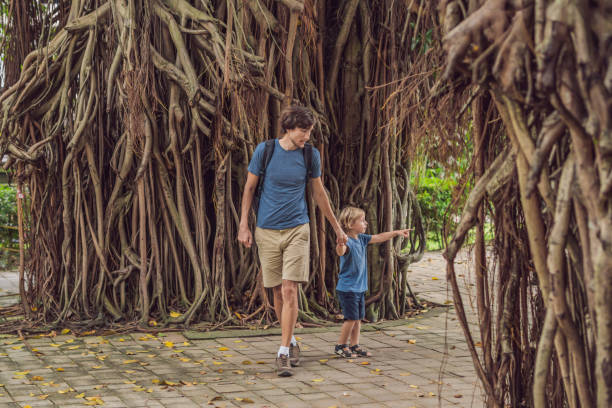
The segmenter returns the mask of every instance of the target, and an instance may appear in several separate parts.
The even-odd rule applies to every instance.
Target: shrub
[[[15,251],[18,247],[18,232],[17,228],[18,224],[17,214],[16,193],[16,189],[6,184],[0,184],[0,268],[3,269],[10,266],[15,260]]]

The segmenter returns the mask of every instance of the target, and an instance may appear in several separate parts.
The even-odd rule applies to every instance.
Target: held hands
[[[336,230],[337,239],[336,242],[337,246],[344,246],[348,240],[348,237],[345,232],[341,229],[337,229],[339,230]]]
[[[246,248],[250,248],[252,245],[252,236],[251,232],[248,227],[240,227],[238,235],[238,241],[243,244]]]

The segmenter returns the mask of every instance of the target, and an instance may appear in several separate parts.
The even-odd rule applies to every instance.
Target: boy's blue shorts
[[[337,296],[338,296],[344,318],[344,320],[360,320],[365,318],[365,292],[350,292],[336,291]]]

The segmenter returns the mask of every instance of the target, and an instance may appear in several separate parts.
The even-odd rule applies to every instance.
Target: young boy
[[[336,290],[344,317],[344,321],[341,331],[339,340],[334,351],[339,356],[348,358],[360,356],[369,357],[372,353],[359,346],[359,340],[361,321],[365,316],[365,293],[367,289],[367,245],[386,241],[398,236],[408,237],[410,229],[398,230],[372,235],[365,234],[367,224],[364,211],[354,207],[345,207],[340,214],[339,221],[348,236],[347,244],[339,243],[336,247],[336,252],[340,259],[340,269],[339,278]]]

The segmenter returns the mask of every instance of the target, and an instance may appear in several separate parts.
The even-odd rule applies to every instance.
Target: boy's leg
[[[360,337],[360,332],[361,322],[362,321],[359,320],[355,321],[350,333],[350,344],[351,346],[360,344],[359,343]]]
[[[340,337],[338,341],[338,344],[348,344],[348,341],[350,335],[352,339],[352,334],[354,326],[359,321],[351,320],[345,320],[341,328]]]

